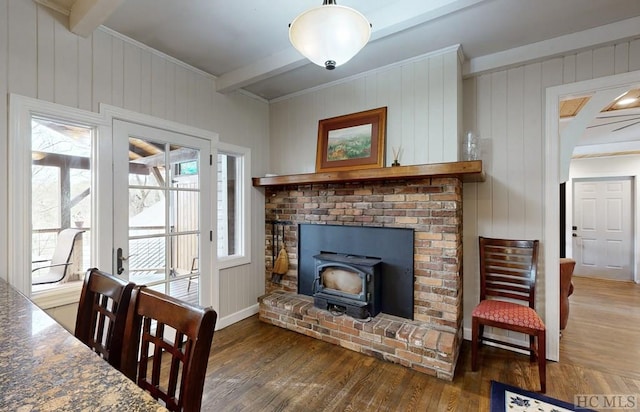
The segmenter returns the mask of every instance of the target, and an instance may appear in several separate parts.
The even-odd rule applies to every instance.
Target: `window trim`
[[[44,101],[16,94],[9,94],[8,143],[8,166],[5,173],[8,197],[7,207],[8,223],[6,249],[7,256],[6,263],[7,270],[6,281],[26,296],[48,308],[75,303],[79,297],[79,290],[70,285],[62,285],[56,288],[32,292],[30,279],[31,267],[31,191],[23,189],[31,185],[31,116],[36,115],[89,126],[96,128],[97,141],[93,148],[94,153],[109,154],[104,162],[96,156],[96,191],[109,198],[112,188],[111,177],[106,178],[101,176],[111,175],[111,154],[113,134],[113,122],[119,120],[191,135],[209,140],[211,147],[211,153],[216,154],[219,147],[229,147],[231,152],[237,150],[250,163],[249,153],[243,148],[219,143],[218,133],[145,114],[138,113],[118,107],[100,103],[98,113]],[[105,217],[104,222],[99,219],[95,222],[96,231],[92,231],[93,265],[100,267],[112,267],[112,230],[101,230],[100,227],[112,227],[111,217]],[[211,267],[211,280],[203,283],[203,299],[211,301],[213,307],[218,311],[219,303],[219,268],[217,264]],[[216,242],[215,236],[211,244],[211,263],[217,263]],[[211,231],[217,231],[215,219],[211,216]],[[215,205],[215,190],[209,202]],[[96,203],[99,196],[94,196],[92,202]],[[246,228],[250,228],[250,223],[245,219]],[[245,253],[251,252],[246,243]],[[98,204],[94,204],[93,210],[97,211]],[[247,180],[250,175],[245,167]],[[247,233],[245,241],[250,240]],[[245,183],[247,192],[250,187]],[[226,266],[232,266],[232,261]]]
[[[251,263],[251,219],[250,208],[251,168],[251,149],[223,142],[217,142],[215,153],[216,159],[219,154],[225,154],[235,156],[240,164],[237,168],[238,173],[237,180],[237,184],[241,185],[237,191],[236,215],[239,216],[238,224],[241,228],[236,228],[236,235],[241,237],[238,242],[240,251],[234,255],[221,257],[217,255],[217,193],[215,194],[216,216],[216,232],[214,238],[216,239],[215,252],[215,259],[219,268],[224,269]],[[217,178],[217,168],[216,170],[216,180]]]
[[[82,287],[83,282],[73,282],[59,285],[51,289],[41,291],[33,292],[30,298],[36,305],[45,310],[48,309],[78,303]]]
[[[76,293],[76,287],[59,287],[32,292],[31,280],[31,256],[31,230],[32,226],[31,207],[32,202],[31,190],[24,190],[25,187],[31,187],[31,123],[33,116],[54,119],[75,124],[81,124],[95,129],[97,134],[108,125],[103,115],[15,94],[9,94],[9,127],[8,150],[9,155],[8,168],[11,172],[8,182],[9,195],[8,210],[9,219],[8,228],[8,235],[11,240],[8,244],[8,282],[26,296],[44,304],[47,308],[70,304],[72,294]],[[94,237],[91,244],[96,245]]]

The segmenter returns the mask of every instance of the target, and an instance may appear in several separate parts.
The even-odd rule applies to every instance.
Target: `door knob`
[[[124,272],[123,262],[127,260],[134,255],[130,254],[129,256],[123,256],[123,252],[122,248],[118,248],[117,251],[117,263],[116,261],[117,269],[116,267],[118,276]]]

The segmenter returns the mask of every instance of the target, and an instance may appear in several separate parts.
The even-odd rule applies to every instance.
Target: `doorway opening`
[[[579,82],[551,87],[546,90],[545,131],[546,140],[545,163],[545,202],[549,207],[545,207],[545,246],[544,251],[545,271],[545,282],[549,285],[559,285],[560,279],[559,261],[560,257],[560,238],[558,234],[560,227],[560,208],[550,206],[560,204],[560,194],[559,185],[567,180],[569,172],[569,167],[576,143],[573,135],[570,139],[561,138],[562,127],[559,118],[560,109],[562,100],[570,99],[580,96],[598,96],[602,104],[591,105],[590,109],[595,109],[594,117],[608,103],[625,92],[640,86],[640,71],[637,71]],[[554,360],[559,360],[560,335],[559,330],[559,318],[549,316],[546,320],[548,331],[548,358]],[[558,288],[548,287],[545,296],[545,306],[547,313],[559,313],[560,297]],[[572,127],[569,131],[577,129],[581,132],[573,134],[580,136],[589,124],[578,125],[582,127]],[[636,220],[634,233],[638,233]],[[610,96],[609,102],[603,100]]]

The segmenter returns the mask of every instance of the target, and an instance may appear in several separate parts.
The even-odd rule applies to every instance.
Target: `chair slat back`
[[[78,308],[75,329],[75,336],[115,367],[120,369],[121,363],[122,342],[129,303],[134,284],[126,282],[105,272],[92,268],[86,272]]]
[[[199,411],[201,403],[206,371],[217,315],[213,309],[196,306],[144,287],[135,288],[132,297],[125,332],[125,341],[123,351],[124,373],[155,398],[161,400],[170,411]]]
[[[481,301],[491,297],[503,298],[523,301],[527,302],[529,307],[534,308],[535,304],[535,286],[537,274],[537,268],[539,240],[521,240],[499,239],[480,237],[479,242],[481,285]]]

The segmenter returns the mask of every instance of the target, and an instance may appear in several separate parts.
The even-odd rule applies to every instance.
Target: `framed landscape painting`
[[[350,170],[384,167],[385,151],[386,119],[387,107],[382,107],[376,109],[325,119],[319,121],[316,166],[316,172]]]

